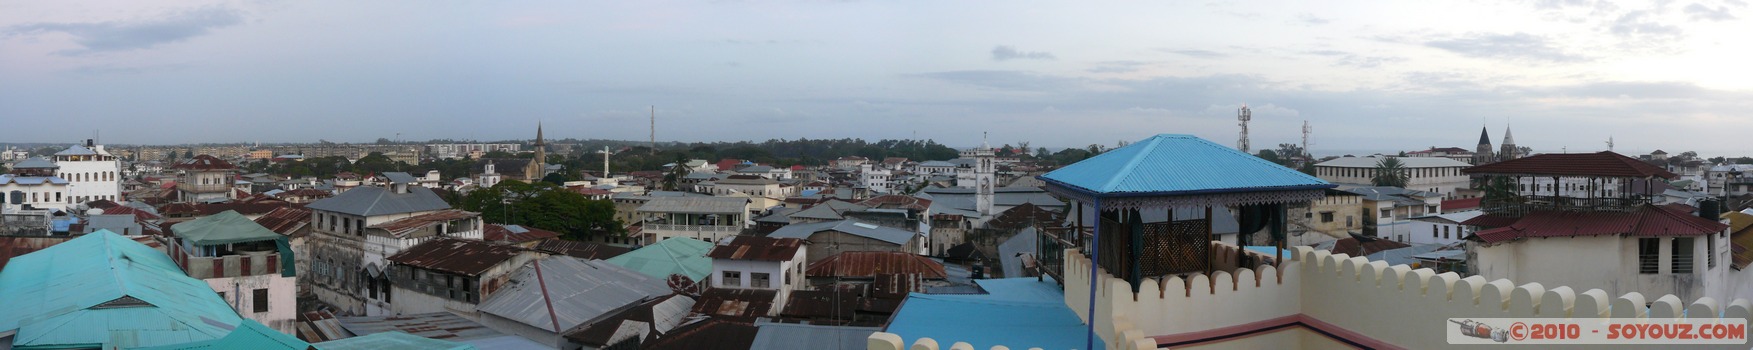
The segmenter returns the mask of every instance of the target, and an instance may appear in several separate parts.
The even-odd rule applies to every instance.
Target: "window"
[[[1659,238],[1638,238],[1638,250],[1639,274],[1654,274],[1659,273],[1659,256],[1660,252],[1659,245]]]
[[[1671,246],[1671,273],[1681,274],[1682,273],[1693,273],[1693,255],[1695,248],[1693,245],[1694,239],[1690,237],[1679,237],[1673,239]]]
[[[1353,216],[1348,215],[1347,217],[1346,215],[1346,221],[1345,225],[1348,227],[1353,226],[1354,224]]]
[[[1450,237],[1451,226],[1444,226],[1443,229],[1443,238],[1445,239],[1449,239]]]
[[[720,281],[720,286],[741,286],[741,273],[737,271],[724,271]]]
[[[1381,215],[1382,218],[1386,218],[1391,217],[1392,213],[1392,209],[1388,208],[1383,208],[1385,209],[1380,209]]]
[[[1436,226],[1432,226],[1432,237],[1434,238],[1438,237],[1438,231]]]
[[[254,289],[252,295],[253,312],[259,313],[268,312],[269,306],[269,298],[267,289]]]
[[[1716,260],[1715,237],[1707,235],[1703,236],[1707,243],[1707,269],[1714,269],[1716,266]]]
[[[1329,223],[1333,221],[1334,216],[1333,212],[1321,212],[1321,222],[1325,223]]]
[[[751,273],[751,283],[753,288],[771,288],[770,279],[770,274],[766,273]]]

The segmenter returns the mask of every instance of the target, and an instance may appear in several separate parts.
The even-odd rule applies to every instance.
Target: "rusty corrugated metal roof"
[[[532,249],[555,254],[561,254],[583,259],[604,260],[629,252],[630,248],[595,243],[565,240],[556,238],[549,238],[538,242]]]
[[[519,247],[506,245],[496,245],[478,241],[457,239],[445,237],[426,242],[406,249],[387,258],[394,263],[432,270],[472,276],[478,275],[498,264],[505,262],[528,250]]]
[[[233,170],[237,167],[230,163],[210,155],[202,154],[180,162],[172,167],[174,169],[211,171],[216,170]]]
[[[731,241],[718,245],[706,255],[711,258],[721,259],[771,261],[788,261],[794,258],[805,241],[794,238],[775,238],[748,236],[736,236]]]
[[[311,211],[307,209],[296,207],[280,207],[254,220],[257,223],[268,229],[281,234],[296,237],[295,234],[300,234],[302,228],[306,227],[311,219]],[[301,232],[308,235],[307,230]]]
[[[674,330],[663,338],[640,347],[645,350],[688,350],[704,348],[735,349],[749,349],[759,331],[751,320],[715,318],[712,318],[682,326]]]
[[[778,295],[776,290],[715,288],[706,291],[699,297],[693,308],[694,313],[719,316],[738,317],[760,317],[769,315]]]
[[[484,229],[484,236],[487,241],[501,242],[520,243],[559,237],[559,233],[527,226],[519,225],[487,224]]]
[[[834,277],[873,278],[880,274],[918,274],[925,278],[943,279],[948,277],[942,264],[925,257],[902,252],[856,251],[852,252],[843,252],[810,264],[805,274],[810,277]]]
[[[12,236],[0,236],[0,269],[3,269],[8,261],[15,257],[20,256],[44,249],[71,239],[71,237],[34,237]]]
[[[408,232],[425,226],[454,220],[477,217],[479,213],[453,209],[447,209],[373,225],[368,228],[385,230],[397,237],[402,237]]]

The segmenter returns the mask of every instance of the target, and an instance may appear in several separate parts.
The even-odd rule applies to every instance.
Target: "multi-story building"
[[[1364,196],[1346,191],[1327,190],[1323,198],[1309,202],[1307,206],[1290,208],[1289,223],[1290,240],[1292,245],[1311,245],[1322,242],[1347,238],[1354,233],[1363,233],[1365,227]]]
[[[478,158],[483,154],[496,151],[500,151],[513,154],[520,152],[522,145],[514,143],[495,144],[483,143],[475,143],[471,144],[429,144],[425,146],[426,153],[435,158],[442,159],[448,159],[468,157]]]
[[[384,300],[390,302],[391,313],[406,315],[439,312],[453,313],[476,321],[481,317],[476,309],[479,304],[508,283],[509,274],[520,266],[547,255],[517,246],[492,244],[483,241],[448,238],[439,238],[403,250],[387,258],[393,264],[389,268],[389,285],[367,285],[367,295],[382,290]]]
[[[1457,192],[1469,189],[1471,180],[1460,171],[1470,164],[1445,157],[1392,157],[1400,162],[1407,176],[1405,189],[1438,193],[1445,197],[1454,197]],[[1380,162],[1389,157],[1377,156],[1366,157],[1343,157],[1315,164],[1315,176],[1332,183],[1351,184],[1370,184],[1377,173],[1377,167]]]
[[[719,243],[706,255],[712,260],[711,288],[768,290],[777,291],[772,310],[783,310],[792,290],[805,290],[809,285],[805,275],[806,265],[806,241],[793,238],[775,238],[748,236],[738,236],[731,240]]]
[[[174,236],[166,246],[169,254],[188,275],[204,281],[241,316],[257,321],[283,333],[296,334],[296,300],[297,286],[294,254],[288,241],[289,237],[270,230],[234,211],[226,211],[172,226]]]
[[[753,222],[748,207],[750,200],[746,198],[722,197],[653,197],[638,208],[637,212],[643,223],[640,237],[636,237],[642,244],[649,245],[673,237],[683,237],[710,242],[723,238],[737,235],[742,231],[752,226]]]
[[[390,265],[385,258],[420,243],[443,237],[481,239],[483,230],[479,214],[454,209],[430,189],[417,186],[413,177],[405,173],[385,173],[390,181],[383,186],[361,186],[312,203],[306,207],[312,211],[312,238],[310,242],[313,289],[319,300],[347,313],[358,315],[382,315],[389,311],[390,294],[388,289],[389,279],[384,270]],[[367,288],[376,283],[380,288]]]
[[[873,194],[885,194],[892,193],[891,182],[892,171],[887,168],[881,167],[875,167],[871,164],[863,164],[859,176],[859,184],[863,186]]]
[[[223,201],[232,198],[232,193],[235,182],[233,174],[237,168],[232,164],[210,155],[203,154],[184,160],[171,167],[181,172],[177,179],[177,189],[180,201],[187,202]]]
[[[0,204],[8,212],[19,209],[19,205],[29,206],[36,209],[56,209],[63,208],[74,202],[73,197],[69,196],[69,181],[56,175],[59,166],[41,158],[30,158],[13,165],[7,174],[0,175]]]
[[[76,203],[81,203],[98,200],[120,201],[122,177],[120,163],[116,157],[105,151],[103,145],[96,145],[94,141],[88,139],[83,146],[76,145],[55,154],[54,159],[59,168],[56,174],[70,182],[68,193]]]

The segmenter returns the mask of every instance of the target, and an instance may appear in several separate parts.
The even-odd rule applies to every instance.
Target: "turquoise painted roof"
[[[1095,195],[1182,195],[1273,190],[1315,189],[1334,187],[1326,181],[1242,152],[1190,135],[1160,134],[1038,176],[1048,183]]]
[[[101,230],[29,254],[12,258],[0,275],[0,300],[6,301],[6,307],[0,307],[0,331],[17,330],[12,347],[100,346],[106,348],[126,348],[180,344],[226,337],[242,320],[204,281],[188,277],[166,254],[106,230]]]
[[[704,282],[713,269],[711,259],[704,256],[715,246],[711,243],[685,237],[674,237],[606,260],[604,261],[633,270],[645,275],[663,279],[672,274],[682,274],[698,282]]]
[[[273,350],[304,350],[309,348],[310,344],[295,337],[279,332],[253,320],[245,319],[237,328],[223,338],[211,340],[172,345],[132,349],[133,350],[232,349]]]
[[[233,210],[228,210],[223,212],[186,222],[180,223],[172,227],[174,234],[178,237],[190,240],[197,245],[220,245],[245,242],[283,240],[288,237],[268,229]]]
[[[321,350],[472,350],[477,348],[469,344],[421,337],[398,331],[391,331],[312,344],[314,348]]]
[[[966,341],[978,350],[1000,345],[1013,349],[1041,348],[1048,349],[1086,349],[1087,327],[1065,302],[1063,292],[1054,279],[1023,278],[987,279],[974,281],[989,294],[931,294],[911,293],[895,313],[884,331],[898,335],[907,340],[929,337],[943,344]],[[1102,349],[1099,339],[1095,344],[1096,349]]]

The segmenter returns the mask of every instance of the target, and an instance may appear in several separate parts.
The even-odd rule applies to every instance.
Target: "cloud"
[[[994,70],[963,70],[959,71],[949,71],[914,74],[910,76],[993,89],[1006,90],[1044,91],[1061,88],[1076,81],[1075,79],[1020,71]]]
[[[208,34],[214,29],[228,27],[242,23],[244,18],[239,11],[221,7],[205,7],[175,13],[159,18],[130,21],[114,21],[87,23],[35,23],[8,27],[7,31],[13,33],[36,33],[57,32],[69,34],[82,49],[66,51],[61,53],[72,55],[90,53],[145,49],[164,44],[182,41]]]
[[[1306,51],[1302,53],[1319,56],[1333,57],[1337,58],[1337,65],[1361,68],[1374,68],[1386,64],[1406,61],[1405,57],[1383,56],[1373,56],[1361,55],[1343,51],[1327,49]]]
[[[1732,14],[1727,6],[1718,6],[1714,8],[1698,3],[1693,3],[1683,8],[1683,10],[1693,21],[1726,21],[1738,18]]]
[[[1682,30],[1677,26],[1660,23],[1654,19],[1652,11],[1632,11],[1622,15],[1608,25],[1609,32],[1616,35],[1631,37],[1663,37],[1676,38],[1682,35]]]
[[[1330,23],[1330,20],[1316,16],[1310,13],[1302,13],[1297,16],[1296,21],[1308,26],[1318,25],[1322,25]]]
[[[1539,61],[1560,63],[1589,61],[1591,58],[1569,53],[1557,47],[1545,37],[1520,32],[1511,34],[1472,33],[1462,36],[1429,41],[1424,43],[1425,46],[1446,50],[1464,56],[1478,58],[1507,59],[1521,61]]]
[[[1206,50],[1192,49],[1159,49],[1159,51],[1177,54],[1197,58],[1213,59],[1214,58],[1223,58],[1229,55],[1219,52]]]
[[[1055,56],[1052,53],[1044,52],[1020,51],[1011,46],[1005,45],[995,46],[991,51],[993,61],[1004,61],[1016,59],[1043,60],[1054,60]]]
[[[1099,62],[1093,67],[1086,69],[1087,72],[1094,73],[1128,73],[1140,70],[1142,67],[1155,64],[1151,62],[1135,61],[1129,61],[1124,60],[1120,61],[1111,61]]]

